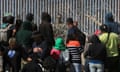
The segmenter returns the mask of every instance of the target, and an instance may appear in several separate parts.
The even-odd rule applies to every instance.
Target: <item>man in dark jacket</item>
[[[48,43],[48,47],[51,49],[54,44],[54,37],[52,25],[50,24],[51,22],[51,17],[48,13],[44,12],[42,14],[42,19],[41,17],[42,21],[42,22],[39,27],[40,34],[42,35],[47,42]]]
[[[67,36],[70,34],[71,34],[75,33],[76,35],[76,37],[79,41],[82,47],[84,48],[86,37],[84,33],[78,28],[76,24],[73,23],[73,19],[71,18],[67,18],[68,33]],[[67,41],[68,41],[68,40],[67,39]]]

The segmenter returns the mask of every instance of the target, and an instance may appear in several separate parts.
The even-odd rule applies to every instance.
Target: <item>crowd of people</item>
[[[37,25],[33,23],[34,17],[33,13],[28,13],[26,16],[26,20],[22,22],[22,19],[16,19],[16,21],[15,22],[15,17],[10,14],[5,15],[3,18],[2,23],[0,27],[0,54],[2,57],[3,63],[3,67],[2,65],[3,72],[54,72],[120,72],[119,68],[120,66],[119,50],[120,44],[120,40],[119,36],[120,30],[120,25],[116,22],[114,20],[112,13],[107,13],[105,19],[105,23],[101,25],[98,31],[89,36],[86,36],[78,27],[79,22],[73,22],[75,21],[71,18],[67,18],[66,22],[67,32],[65,36],[65,38],[59,35],[56,36],[54,33],[52,24],[51,23],[51,16],[47,12],[43,12],[41,18],[41,25],[40,23],[38,28]],[[85,63],[83,66],[82,61],[82,60],[83,56],[85,58]]]

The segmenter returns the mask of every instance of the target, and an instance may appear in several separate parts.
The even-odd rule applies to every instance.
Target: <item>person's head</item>
[[[109,30],[110,30],[108,26],[104,24],[103,23],[100,27],[100,29],[102,33],[105,32],[109,32]]]
[[[112,12],[108,12],[105,16],[105,20],[107,21],[114,22],[114,18]]]
[[[68,27],[69,28],[73,27],[73,19],[71,18],[67,18],[66,22]]]
[[[21,26],[21,24],[24,22],[20,19],[17,19],[15,25],[15,26],[18,30]]]
[[[31,21],[31,23],[34,18],[34,15],[32,13],[28,13],[26,16],[26,20]]]
[[[10,15],[6,17],[7,23],[12,24],[14,24],[14,21],[15,17],[11,15]]]
[[[16,39],[13,37],[9,39],[9,44],[10,48],[12,48],[16,46]]]
[[[2,20],[4,22],[2,23],[7,23],[7,17],[5,15]]]
[[[46,22],[51,23],[51,17],[47,12],[43,12],[41,18],[42,22]]]

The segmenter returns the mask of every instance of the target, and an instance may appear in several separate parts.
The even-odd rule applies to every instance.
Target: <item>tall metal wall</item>
[[[5,13],[12,13],[16,18],[19,17],[25,20],[25,15],[29,12],[34,13],[34,22],[38,25],[40,24],[40,20],[41,14],[43,11],[50,13],[52,17],[52,23],[55,23],[56,18],[58,14],[61,14],[62,16],[62,21],[65,22],[67,17],[71,17],[79,22],[79,25],[82,31],[84,31],[89,34],[95,31],[95,29],[98,29],[98,24],[103,23],[104,21],[104,17],[106,13],[110,11],[113,12],[116,21],[120,21],[120,4],[120,0],[0,0],[0,16],[1,20]]]

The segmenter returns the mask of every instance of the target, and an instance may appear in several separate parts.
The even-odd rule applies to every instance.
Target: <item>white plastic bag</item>
[[[63,51],[62,50],[60,56],[62,59],[62,60],[64,63],[69,62],[70,57],[69,52],[69,50],[67,49]]]

